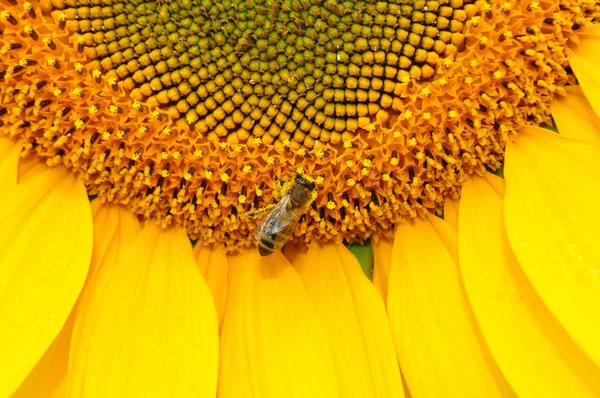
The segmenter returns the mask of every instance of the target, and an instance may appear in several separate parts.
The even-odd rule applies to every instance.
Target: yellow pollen
[[[209,170],[207,171],[205,171],[204,176],[205,178],[210,179],[212,178],[213,172]]]
[[[224,182],[228,182],[230,178],[230,176],[226,173],[222,173],[220,177],[220,179]]]
[[[336,207],[337,207],[335,203],[331,201],[330,201],[328,202],[327,203],[327,208],[331,210],[336,209]]]
[[[245,165],[242,170],[245,173],[250,173],[248,172],[252,171],[252,167],[249,165]]]
[[[370,167],[372,165],[372,161],[369,159],[364,159],[362,163],[364,167]]]
[[[351,159],[347,160],[345,161],[347,162],[345,162],[348,168],[352,168],[354,165],[354,161]]]
[[[102,74],[100,70],[98,69],[94,69],[92,72],[92,76],[97,79],[101,77]]]
[[[238,197],[238,201],[241,205],[242,204],[246,203],[247,199],[248,198],[244,195],[239,195]]]
[[[275,163],[275,158],[271,156],[267,158],[267,164],[272,165]]]
[[[356,181],[354,179],[350,178],[346,180],[346,184],[351,187],[355,185],[356,183]]]
[[[452,109],[448,111],[448,117],[453,119],[457,117],[458,115],[457,111]]]
[[[428,120],[431,119],[432,116],[430,112],[424,112],[423,114],[423,118],[424,120]]]

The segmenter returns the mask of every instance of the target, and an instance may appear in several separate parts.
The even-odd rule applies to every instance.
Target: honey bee
[[[313,193],[316,188],[316,184],[305,177],[299,174],[295,178],[291,184],[290,188],[286,191],[278,202],[271,208],[268,211],[259,223],[255,232],[255,237],[258,243],[258,251],[261,256],[267,256],[281,249],[287,242],[300,218],[307,210],[314,198]]]

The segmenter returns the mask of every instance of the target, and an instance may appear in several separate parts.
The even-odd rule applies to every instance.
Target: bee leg
[[[252,209],[247,212],[246,215],[252,218],[255,218],[263,214],[269,210],[270,210],[276,205],[274,204],[270,204],[266,206],[261,208],[256,209]]]
[[[274,189],[273,196],[276,201],[279,201],[281,198],[283,194],[282,189],[282,184],[278,176],[275,175],[273,180],[274,182]]]

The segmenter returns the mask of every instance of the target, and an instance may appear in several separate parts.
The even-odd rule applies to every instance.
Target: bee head
[[[306,187],[312,191],[317,187],[313,181],[309,181],[307,178],[300,174],[297,174],[295,178],[295,183],[298,184],[302,185]]]

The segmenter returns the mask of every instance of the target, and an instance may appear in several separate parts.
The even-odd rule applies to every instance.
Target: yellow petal
[[[66,397],[66,379],[69,355],[69,349],[74,322],[76,309],[79,303],[77,302],[66,323],[57,337],[33,370],[29,374],[27,378],[11,398],[51,397]],[[131,213],[118,206],[110,205],[100,205],[100,201],[96,200],[91,204],[94,223],[94,241],[92,259],[87,279],[104,258],[111,258],[110,254],[106,255],[109,250],[113,252],[123,245],[128,246],[139,232],[139,227],[136,217]]]
[[[324,245],[314,244],[307,252],[296,254],[293,264],[298,271],[319,314],[328,336],[336,371],[341,397],[403,397],[403,391],[400,373],[383,301],[374,287],[365,276],[357,260],[348,249],[341,244],[330,244]]]
[[[542,299],[577,343],[585,350],[596,363],[600,365],[600,341],[597,334],[600,329],[600,312],[597,307],[600,300],[600,246],[598,242],[598,226],[600,222],[600,164],[600,147],[584,142],[571,140],[538,128],[521,128],[516,145],[511,143],[507,146],[505,172],[506,183],[505,208],[505,222],[510,243],[523,270]]]
[[[556,97],[551,104],[552,115],[557,125],[560,134],[565,137],[592,142],[596,144],[600,143],[600,119],[594,112],[580,87],[581,86],[571,86],[566,88],[568,95],[562,98]]]
[[[585,397],[600,396],[600,371],[574,342],[543,304],[520,267],[510,247],[505,231],[502,213],[502,197],[486,180],[477,177],[463,185],[460,205],[459,238],[460,269],[468,296],[477,319],[491,352],[503,373],[519,397]],[[491,178],[503,183],[502,179],[490,174]]]
[[[15,186],[17,182],[19,158],[21,153],[22,145],[19,143],[3,136],[0,136],[0,192],[4,192]]]
[[[600,76],[598,73],[598,66],[600,63],[600,27],[596,26],[587,37],[582,37],[575,51],[569,55],[569,62],[577,78],[577,79],[596,114],[600,116]]]
[[[92,249],[92,219],[85,188],[72,176],[61,169],[52,169],[4,193],[0,198],[0,312],[3,322],[0,331],[0,361],[3,371],[0,380],[0,396],[11,395],[44,354],[63,326],[82,288],[89,266]]]
[[[456,232],[458,224],[458,212],[459,200],[451,198],[446,198],[444,202],[444,220],[449,224],[450,228],[451,226]]]
[[[211,248],[201,245],[197,245],[194,249],[195,256],[201,273],[204,277],[211,291],[214,300],[220,327],[221,327],[227,302],[228,286],[228,268],[227,256],[223,248]]]
[[[458,224],[454,228],[452,224],[432,214],[428,214],[427,218],[433,227],[437,235],[441,240],[455,263],[458,263],[458,253],[457,234],[457,230]],[[458,215],[458,211],[454,214]]]
[[[11,398],[20,398],[43,397],[53,398],[66,397],[66,391],[64,391],[68,363],[70,339],[74,322],[74,312],[72,312],[59,334],[37,364],[29,374],[25,380]]]
[[[378,290],[384,301],[384,305],[386,304],[387,296],[387,289],[389,276],[389,272],[391,265],[391,260],[393,244],[393,240],[388,238],[380,238],[378,242],[373,244],[374,271],[373,272],[373,283],[377,290]]]
[[[42,159],[36,155],[30,155],[23,159],[20,159],[18,166],[18,183],[23,183],[29,179],[34,177],[48,169],[48,167]]]
[[[131,246],[107,251],[115,257],[105,258],[92,277],[83,294],[78,308],[71,346],[68,383],[69,393],[71,397],[172,397],[214,397],[216,393],[218,350],[217,320],[210,293],[197,268],[189,240],[183,232],[175,229],[164,231],[152,224],[145,227]]]
[[[491,397],[511,396],[512,392],[491,358],[478,329],[460,281],[456,263],[430,221],[418,220],[416,222],[399,225],[396,232],[388,290],[388,313],[400,365],[412,397]]]
[[[221,343],[218,396],[222,398],[239,397],[249,398],[294,397],[338,397],[338,392],[334,369],[326,334],[301,279],[295,270],[279,252],[263,258],[253,249],[229,258],[230,274],[229,296],[221,334]]]

